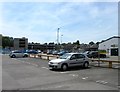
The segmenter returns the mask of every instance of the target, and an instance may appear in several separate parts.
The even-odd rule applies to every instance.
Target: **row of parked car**
[[[30,53],[31,54],[38,54],[39,52],[35,50],[13,50],[15,51],[11,51],[9,55],[11,58],[22,57],[28,57]]]
[[[9,55],[11,58],[20,57],[28,57],[30,55],[28,54],[33,54],[44,53],[39,50],[13,50],[15,51],[11,51]],[[51,51],[46,52],[46,54],[49,54],[61,56],[66,53],[68,53],[68,51],[63,51],[65,50],[60,51],[54,50],[55,51],[49,50]]]
[[[11,51],[9,55],[11,58],[20,57],[28,57],[30,53],[31,54],[35,54],[42,53],[41,51],[37,50],[13,50],[15,51]],[[90,58],[106,58],[106,55],[104,54],[99,54],[98,51],[85,51],[83,54]],[[61,56],[65,54],[66,53],[71,53],[65,50],[60,51],[52,50],[54,51],[50,50],[46,53],[49,54]]]
[[[58,51],[56,50],[48,50],[47,54],[49,54],[61,56],[66,53],[69,53],[69,51],[65,50]]]

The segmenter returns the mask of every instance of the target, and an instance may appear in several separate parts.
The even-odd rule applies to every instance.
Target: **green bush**
[[[106,54],[106,50],[99,50],[99,53],[102,54]]]

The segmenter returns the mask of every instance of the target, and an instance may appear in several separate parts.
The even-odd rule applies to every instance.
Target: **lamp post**
[[[57,31],[57,44],[59,44],[59,32],[60,28],[58,28]]]
[[[62,39],[63,35],[61,35],[61,45],[62,43]]]
[[[62,43],[62,39],[63,35],[61,35],[61,50],[63,48]]]

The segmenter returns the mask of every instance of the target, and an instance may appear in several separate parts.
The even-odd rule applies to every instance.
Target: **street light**
[[[60,28],[58,28],[57,31],[57,44],[59,44],[59,32]]]
[[[63,35],[61,35],[61,45],[62,43],[62,39]]]

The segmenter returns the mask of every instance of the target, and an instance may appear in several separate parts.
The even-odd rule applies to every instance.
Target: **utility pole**
[[[61,35],[61,45],[62,43],[62,39],[63,35]]]
[[[59,44],[59,32],[60,28],[58,28],[57,31],[57,44]]]

